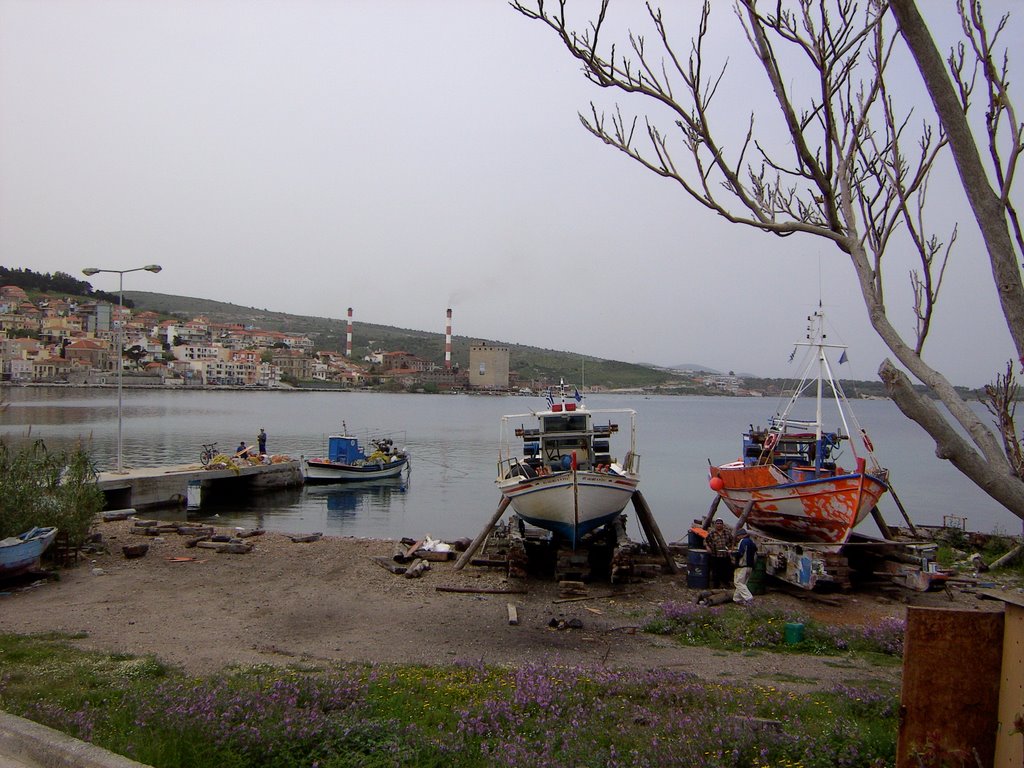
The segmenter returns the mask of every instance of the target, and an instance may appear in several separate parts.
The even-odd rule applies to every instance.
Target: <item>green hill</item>
[[[557,381],[561,378],[578,385],[585,378],[585,385],[613,388],[654,386],[665,383],[678,383],[679,379],[671,374],[653,367],[584,356],[572,352],[538,348],[478,337],[452,336],[452,361],[464,368],[468,365],[470,345],[481,341],[510,348],[510,369],[518,374],[522,383]],[[186,320],[202,316],[215,323],[234,323],[270,330],[302,334],[312,339],[317,351],[344,351],[347,321],[343,319],[295,315],[211,300],[131,290],[124,294],[134,302],[136,310],[148,310]],[[353,321],[353,356],[360,359],[374,349],[404,351],[440,364],[444,362],[444,335],[440,332],[429,332]]]

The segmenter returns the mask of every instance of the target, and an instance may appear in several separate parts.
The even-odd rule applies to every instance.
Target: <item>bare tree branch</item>
[[[569,23],[565,0],[549,13],[543,0],[512,0],[512,8],[552,29],[592,83],[630,99],[646,99],[645,131],[636,131],[638,116],[627,116],[618,103],[608,119],[594,103],[580,119],[587,131],[649,170],[675,182],[692,199],[725,219],[781,236],[804,232],[830,241],[852,262],[871,325],[901,365],[943,403],[948,416],[909,385],[906,375],[886,359],[879,372],[901,410],[924,427],[936,442],[936,450],[987,492],[1024,519],[1024,484],[1014,466],[1006,433],[1000,441],[950,383],[923,359],[958,230],[952,223],[944,237],[932,231],[927,214],[929,179],[939,157],[951,150],[986,244],[996,288],[1019,358],[1024,365],[1024,286],[1020,276],[1021,229],[1011,198],[1012,182],[1024,147],[1009,91],[1009,67],[1005,53],[998,67],[997,41],[1006,19],[989,35],[977,0],[958,0],[966,43],[951,53],[947,72],[913,0],[734,0],[733,11],[760,66],[777,115],[787,129],[784,143],[759,130],[753,113],[739,142],[719,110],[729,62],[713,63],[706,48],[713,6],[706,0],[686,58],[678,56],[663,13],[648,2],[649,38],[630,29],[626,56],[606,45],[609,0],[602,0],[596,19],[578,33]],[[911,50],[935,108],[936,124],[912,118],[912,110],[900,108],[887,80],[893,53],[902,42]],[[910,270],[908,301],[916,320],[906,339],[889,319],[886,302],[886,254],[909,247],[917,265]],[[966,118],[979,81],[987,87],[986,142],[998,189],[992,189]],[[888,21],[895,20],[898,32],[886,32]]]

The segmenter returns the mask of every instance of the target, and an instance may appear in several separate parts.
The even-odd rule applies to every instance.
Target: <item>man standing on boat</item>
[[[734,542],[733,532],[725,526],[723,519],[716,519],[711,530],[705,540],[705,547],[709,554],[709,575],[711,588],[728,588],[731,584],[732,559]]]
[[[261,427],[257,437],[258,447],[260,456],[266,454],[266,450],[267,434],[264,429]]]
[[[748,587],[747,583],[753,570],[756,557],[756,544],[751,538],[746,530],[741,528],[736,533],[739,544],[736,556],[736,567],[734,574],[735,592],[732,601],[744,605],[750,605],[753,601],[753,596]]]

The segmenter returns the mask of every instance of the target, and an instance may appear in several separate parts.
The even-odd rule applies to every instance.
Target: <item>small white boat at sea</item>
[[[611,409],[587,410],[578,391],[566,399],[563,385],[558,402],[548,393],[546,410],[503,416],[497,483],[502,496],[525,522],[564,537],[573,548],[585,534],[615,519],[631,500],[639,485],[639,457],[636,451],[636,412],[629,409]],[[610,420],[603,424],[595,423],[595,418],[611,414],[629,418],[628,449],[619,460],[612,452],[612,436],[619,432],[619,426]]]
[[[36,527],[19,535],[6,538],[0,540],[0,577],[14,576],[37,567],[41,556],[54,541],[57,533],[57,527]]]
[[[343,429],[344,434],[329,436],[327,457],[311,458],[304,459],[304,471],[306,483],[317,483],[364,482],[399,477],[404,470],[410,468],[410,457],[406,450],[397,448],[390,437],[380,437],[369,440],[374,449],[367,455],[358,438],[349,434]]]

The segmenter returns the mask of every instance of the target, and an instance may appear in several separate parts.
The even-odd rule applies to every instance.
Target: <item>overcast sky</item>
[[[517,14],[502,0],[174,0],[0,0],[0,264],[81,275],[82,267],[125,269],[156,262],[164,272],[126,275],[125,288],[222,300],[282,312],[344,318],[349,305],[358,320],[443,333],[446,307],[453,307],[454,333],[636,362],[691,363],[770,376],[799,374],[787,360],[820,296],[831,320],[833,340],[850,345],[843,377],[871,379],[886,353],[871,331],[849,261],[833,247],[810,237],[781,239],[730,224],[692,203],[673,183],[656,177],[584,131],[577,116],[592,99],[642,110],[646,106],[593,88],[548,29]],[[926,358],[958,384],[977,386],[991,380],[1013,355],[972,218],[955,183],[936,191],[943,219],[960,221],[960,236]],[[727,3],[715,1],[713,37],[719,62],[730,56],[730,91],[719,99],[719,120],[744,125],[764,77],[742,61],[745,42]],[[894,270],[887,296],[897,322],[912,322],[905,269]],[[684,52],[697,18],[698,2],[677,0],[669,17]],[[947,2],[922,2],[935,36],[947,42],[957,27]],[[1020,3],[987,3],[990,16],[1016,6],[1007,39],[1021,40]],[[116,274],[88,278],[96,289],[117,290]],[[640,3],[626,5],[638,30]]]

